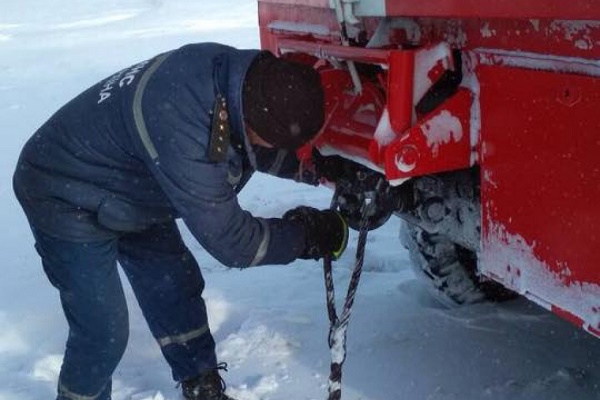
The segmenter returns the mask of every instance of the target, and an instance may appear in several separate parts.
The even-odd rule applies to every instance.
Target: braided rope
[[[358,241],[353,272],[348,287],[346,297],[341,315],[338,317],[335,304],[335,292],[332,273],[332,261],[330,257],[325,257],[323,264],[325,281],[328,317],[330,321],[330,327],[328,341],[331,352],[331,358],[330,373],[328,385],[328,400],[341,400],[341,392],[342,367],[346,357],[347,330],[351,313],[360,279],[364,260],[367,235],[369,229],[368,211],[370,204],[365,203],[362,212]],[[338,208],[335,199],[338,197],[336,192],[332,201],[331,209]]]

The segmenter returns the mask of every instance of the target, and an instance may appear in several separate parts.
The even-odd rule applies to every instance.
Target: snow
[[[592,29],[597,29],[600,25],[598,21],[589,20],[591,21],[582,20],[578,21],[562,20],[553,20],[547,29],[550,34],[563,34],[564,39],[572,42],[576,48],[583,50],[591,50],[597,42],[595,42],[592,33],[591,35]]]
[[[588,75],[596,77],[600,77],[600,61],[593,59],[588,59],[573,57],[569,57],[550,55],[543,55],[536,53],[517,51],[509,51],[497,49],[488,49],[480,48],[475,50],[479,63],[483,65],[503,65],[507,66],[546,71]]]
[[[396,138],[396,134],[392,128],[388,110],[387,106],[383,111],[380,119],[374,133],[374,138],[377,142],[379,146],[385,146],[392,142]]]
[[[490,38],[496,35],[496,30],[490,28],[489,23],[490,22],[485,22],[483,26],[481,27],[480,32],[482,37],[485,38]]]
[[[470,90],[472,95],[472,101],[470,109],[469,133],[471,148],[470,164],[475,165],[478,158],[478,149],[480,142],[481,120],[480,91],[480,83],[474,69],[477,67],[477,56],[471,52],[464,52],[462,59],[463,80],[460,85]]]
[[[407,18],[386,18],[378,21],[378,26],[373,35],[369,40],[367,47],[386,47],[390,45],[390,32],[393,30],[404,30],[406,38],[410,43],[417,45],[421,39],[421,31],[419,26],[413,19]]]
[[[259,46],[255,0],[224,0],[217,2],[190,0],[88,0],[84,1],[22,0],[0,4],[0,129],[3,139],[0,161],[0,202],[2,273],[0,287],[0,400],[35,400],[53,398],[67,331],[56,291],[46,281],[24,216],[13,195],[10,180],[20,150],[31,133],[65,102],[90,85],[148,57],[192,41],[219,41],[246,48]],[[398,242],[399,221],[394,219],[369,235],[365,265],[348,332],[348,351],[341,391],[345,400],[413,399],[418,400],[513,400],[562,399],[594,400],[600,398],[600,341],[525,299],[500,305],[482,304],[450,310],[438,303],[410,272],[407,255]],[[205,295],[220,360],[229,362],[229,372],[224,374],[231,394],[240,400],[325,399],[330,362],[327,344],[328,327],[321,264],[311,261],[298,261],[289,266],[270,266],[241,271],[226,269],[205,253],[186,232],[188,244],[199,260],[207,285]],[[179,400],[179,393],[127,285],[131,325],[129,347],[114,377],[113,400]],[[260,175],[253,178],[239,200],[245,208],[261,216],[277,216],[298,204],[327,208],[331,192],[324,188],[313,188]],[[350,277],[356,238],[353,234],[348,251],[334,266],[335,281],[341,295]]]
[[[331,34],[330,28],[325,25],[321,25],[302,23],[293,22],[287,21],[274,21],[268,24],[268,28],[272,30],[276,30],[287,31],[302,34],[312,34],[320,36],[327,36]]]
[[[427,141],[427,145],[431,148],[433,156],[437,157],[440,146],[452,142],[458,142],[462,139],[463,133],[462,125],[459,119],[446,110],[442,110],[439,114],[435,115],[421,126],[421,130]]]

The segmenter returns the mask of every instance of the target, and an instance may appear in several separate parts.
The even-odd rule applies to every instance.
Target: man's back
[[[139,230],[150,224],[172,219],[178,214],[152,171],[153,159],[143,134],[152,135],[151,144],[159,140],[160,145],[175,146],[183,157],[189,152],[202,160],[205,156],[209,138],[211,113],[217,91],[229,92],[230,78],[237,82],[241,77],[229,77],[228,61],[233,48],[216,44],[193,44],[164,54],[122,70],[91,87],[64,106],[32,136],[23,150],[14,179],[15,191],[33,224],[43,231],[78,241],[111,237],[118,231]],[[185,174],[185,171],[173,171],[173,174]],[[238,109],[230,113],[241,113]],[[256,53],[250,52],[246,58]]]

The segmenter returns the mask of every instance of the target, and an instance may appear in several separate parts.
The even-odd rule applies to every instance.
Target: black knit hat
[[[245,123],[260,137],[277,148],[296,149],[312,139],[320,130],[324,121],[324,96],[319,74],[310,66],[278,58],[269,52],[263,50],[254,60],[248,70],[243,84],[242,95],[243,112]]]

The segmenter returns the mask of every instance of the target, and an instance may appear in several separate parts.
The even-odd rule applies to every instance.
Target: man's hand
[[[338,212],[331,210],[320,210],[309,207],[301,206],[289,211],[284,214],[283,218],[289,221],[297,222],[304,228],[305,234],[305,249],[299,258],[316,260],[325,256],[330,256],[334,259],[339,258],[347,246],[348,236],[348,226],[345,220]]]

